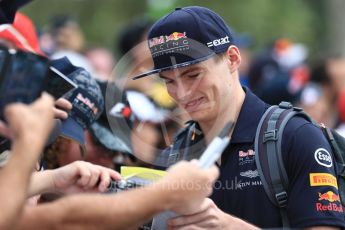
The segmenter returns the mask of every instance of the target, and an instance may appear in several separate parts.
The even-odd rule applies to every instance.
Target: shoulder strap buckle
[[[276,199],[279,205],[279,207],[284,208],[282,207],[286,207],[287,203],[287,199],[288,197],[286,191],[285,191],[275,194]]]
[[[278,137],[277,136],[277,131],[278,133],[277,129],[273,129],[275,130],[270,130],[265,132],[264,134],[263,143],[267,142],[268,141],[277,141]]]
[[[289,102],[283,101],[279,104],[279,108],[285,109],[289,109],[293,108],[293,105]]]

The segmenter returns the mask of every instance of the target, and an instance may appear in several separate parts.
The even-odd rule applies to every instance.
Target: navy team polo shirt
[[[296,228],[303,228],[311,226],[336,226],[345,227],[344,215],[339,198],[336,182],[333,161],[330,154],[330,146],[318,127],[302,118],[294,117],[288,123],[283,134],[282,149],[283,158],[289,179],[287,211],[291,227]],[[256,167],[254,145],[255,133],[261,117],[269,106],[252,93],[249,89],[244,88],[246,95],[229,145],[222,155],[219,178],[215,184],[213,193],[210,197],[221,210],[227,213],[240,218],[262,228],[273,228],[282,227],[281,217],[278,208],[271,203],[265,192]],[[203,135],[199,134],[195,142],[202,139]],[[166,150],[165,155],[170,151]]]
[[[335,182],[324,185],[322,178],[331,178],[335,175],[333,166],[328,165],[322,161],[330,151],[330,147],[319,128],[301,118],[296,117],[289,121],[283,134],[282,151],[283,157],[290,182],[288,190],[288,202],[287,211],[291,227],[298,228],[313,226],[345,226],[344,216]],[[257,127],[261,118],[268,106],[249,90],[245,89],[246,95],[229,145],[223,154],[220,169],[220,176],[215,185],[211,198],[221,210],[232,215],[236,216],[262,228],[282,227],[281,217],[278,209],[269,200],[262,185],[255,162],[254,141]]]

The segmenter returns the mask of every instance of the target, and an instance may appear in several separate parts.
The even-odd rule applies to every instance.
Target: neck
[[[225,106],[223,106],[224,110],[220,111],[221,116],[217,116],[217,118],[212,120],[199,122],[200,127],[204,134],[207,144],[209,144],[215,136],[219,134],[220,132],[225,126],[229,121],[236,122],[238,118],[245,97],[245,93],[240,85],[235,89],[234,88],[232,93],[229,97]],[[232,128],[230,135],[231,135],[233,130]]]

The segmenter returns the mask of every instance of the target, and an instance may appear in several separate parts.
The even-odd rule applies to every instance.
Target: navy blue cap
[[[67,76],[69,78],[78,85],[78,87],[65,95],[65,98],[71,102],[73,106],[70,114],[68,118],[62,122],[61,127],[61,135],[65,137],[70,138],[78,142],[82,145],[85,145],[84,134],[84,130],[88,128],[94,121],[98,119],[102,112],[104,107],[104,101],[101,90],[98,84],[84,68],[73,66],[67,57],[62,58],[51,61],[51,65]]]
[[[127,121],[123,118],[118,118],[110,115],[110,112],[117,103],[122,100],[122,93],[120,89],[116,86],[114,82],[101,81],[97,81],[101,89],[103,96],[106,100],[105,107],[99,119],[92,124],[89,129],[95,141],[96,141],[104,147],[109,150],[117,152],[128,153],[132,153],[131,140],[129,127],[132,125],[128,124],[127,126]]]
[[[191,65],[205,60],[219,53],[225,52],[229,46],[233,44],[233,36],[230,29],[219,15],[207,8],[198,6],[190,6],[192,7],[177,8],[172,12],[162,18],[153,25],[150,30],[148,36],[148,44],[154,64],[154,69],[148,72],[132,77],[136,79],[164,71]]]

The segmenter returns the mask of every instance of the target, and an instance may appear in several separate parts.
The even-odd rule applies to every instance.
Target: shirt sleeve
[[[301,119],[292,119],[288,124],[284,132],[284,136],[282,148],[285,165],[289,177],[288,200],[287,212],[290,221],[291,227],[300,228],[315,226],[330,226],[345,227],[345,221],[343,208],[339,196],[337,181],[335,176],[334,161],[330,145],[320,129],[314,125]]]

